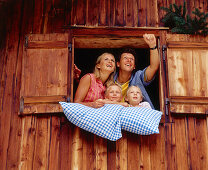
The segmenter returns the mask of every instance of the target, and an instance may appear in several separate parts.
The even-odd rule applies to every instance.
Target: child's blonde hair
[[[113,83],[111,82],[108,86],[105,91],[105,95],[107,95],[108,91],[109,91],[110,87],[115,86],[119,87],[121,93],[122,95],[122,89],[120,85],[115,83]]]
[[[128,96],[129,91],[134,87],[135,87],[140,91],[138,92],[142,95],[141,96],[143,100],[143,95],[141,89],[137,86],[131,85],[133,86],[128,87],[126,95]]]

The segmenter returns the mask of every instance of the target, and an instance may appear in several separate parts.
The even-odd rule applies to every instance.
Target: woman
[[[82,77],[80,81],[75,95],[74,102],[86,105],[92,107],[97,108],[101,107],[105,104],[103,100],[97,100],[100,99],[104,99],[104,95],[106,87],[113,82],[113,77],[115,70],[115,59],[113,55],[109,53],[103,53],[102,55],[97,58],[96,64],[95,66],[94,73],[89,73]]]

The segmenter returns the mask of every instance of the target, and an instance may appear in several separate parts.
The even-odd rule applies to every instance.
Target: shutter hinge
[[[168,105],[170,102],[169,98],[166,98],[165,100],[165,104]]]
[[[170,102],[169,98],[165,98],[165,112],[167,116],[168,114],[168,106],[170,103]]]
[[[71,98],[69,97],[67,97],[67,103],[71,102]]]
[[[28,47],[28,36],[25,36],[25,43],[24,44],[26,50]]]
[[[20,111],[19,109],[20,114],[23,113],[24,109],[24,97],[21,97],[20,100]]]
[[[162,45],[162,52],[163,56],[162,54],[163,60],[164,62],[165,60],[165,51],[167,50],[167,46],[166,45]]]
[[[70,43],[69,42],[68,47],[69,52],[72,52],[72,43]]]

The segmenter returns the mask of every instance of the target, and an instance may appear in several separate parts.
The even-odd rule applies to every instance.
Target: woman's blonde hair
[[[109,53],[105,52],[107,53],[104,53],[97,58],[94,70],[95,77],[99,79],[100,77],[100,70],[101,69],[97,68],[97,63],[98,65],[101,61],[102,57],[103,57],[108,54],[114,56],[113,54]],[[114,82],[114,79],[113,78],[116,70],[115,68],[114,72],[112,72],[109,76],[107,80],[104,84],[105,85],[108,87],[108,86]]]

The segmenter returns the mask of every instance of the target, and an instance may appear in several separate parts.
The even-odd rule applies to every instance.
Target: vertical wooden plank
[[[75,127],[73,132],[72,133],[72,150],[71,167],[72,170],[76,170],[83,169],[83,143],[82,136],[80,130],[80,128],[79,127]]]
[[[195,50],[194,50],[192,54],[192,58],[193,78],[192,77],[193,81],[194,86],[192,86],[192,95],[195,96],[208,96],[208,85],[207,87],[208,79],[208,73],[207,69],[208,65],[208,47],[207,49]],[[191,83],[191,80],[190,81]]]
[[[159,0],[157,1],[158,9],[158,15],[157,13],[158,17],[159,26],[164,26],[164,23],[161,22],[162,18],[165,16],[166,12],[160,8],[163,7],[170,7],[168,6],[167,5],[167,1],[165,0]]]
[[[145,169],[149,170],[151,169],[151,165],[150,150],[150,137],[149,135],[147,136],[141,136],[141,162],[140,167],[141,169]]]
[[[108,170],[107,169],[107,140],[103,138],[96,136],[95,135],[95,140],[96,140],[95,144],[96,158],[96,169]]]
[[[116,142],[113,142],[108,140],[107,143],[107,169],[110,170],[115,170],[116,168]]]
[[[121,170],[126,170],[127,168],[127,146],[128,148],[127,143],[127,137],[126,132],[122,132],[122,138],[117,141],[116,142],[116,169]]]
[[[64,169],[73,170],[71,169],[72,159],[72,134],[75,128],[75,126],[67,121],[66,118],[61,122],[60,137],[59,154],[59,168],[57,169]]]
[[[71,5],[72,3],[71,10],[71,14],[70,12],[71,18],[71,25],[76,25],[76,2],[78,1],[74,0],[71,0]]]
[[[71,22],[72,14],[71,16],[72,12],[72,0],[66,0],[65,5],[65,21],[64,25],[72,25]]]
[[[115,26],[115,22],[116,12],[115,8],[117,7],[115,7],[116,3],[115,5],[115,0],[110,0],[110,26]]]
[[[34,1],[34,15],[33,24],[34,22],[33,29],[33,33],[42,33],[43,29],[42,31],[43,20],[43,16],[42,18],[43,14],[43,6],[44,0],[40,0],[38,1]]]
[[[128,169],[133,170],[141,169],[140,168],[140,157],[141,159],[140,150],[140,139],[139,135],[131,133],[127,133],[127,145],[128,155],[127,160],[128,158],[127,166],[128,164]]]
[[[15,15],[13,19],[16,20],[13,24],[14,29],[19,32],[19,40],[14,43],[14,47],[15,45],[16,47],[13,52],[16,53],[16,56],[12,56],[13,60],[15,63],[15,69],[12,78],[13,78],[12,87],[12,96],[10,96],[12,100],[12,104],[11,113],[12,113],[11,118],[10,135],[9,140],[9,146],[7,149],[7,168],[10,169],[17,169],[20,163],[21,159],[20,160],[21,145],[22,125],[22,119],[19,118],[17,114],[19,110],[19,102],[21,73],[22,53],[23,49],[24,37],[21,37],[21,35],[24,35],[24,32],[29,30],[28,29],[32,27],[28,25],[24,25],[26,19],[28,19],[29,18],[25,17],[24,4],[25,6],[24,1],[20,1],[16,2],[18,3],[15,7],[19,9],[20,10],[16,11],[19,15]],[[14,154],[14,150],[17,153],[19,154]],[[29,13],[28,16],[30,16]]]
[[[17,139],[13,140],[12,139],[10,144],[11,148],[11,153],[13,156],[17,155],[18,157],[19,162],[18,167],[20,169],[32,169],[33,157],[34,151],[34,147],[36,128],[36,120],[33,116],[20,119],[17,115],[19,108],[20,85],[22,64],[22,57],[24,49],[23,45],[25,40],[24,34],[28,32],[32,32],[33,20],[30,18],[33,18],[33,13],[34,5],[33,1],[29,2],[27,1],[23,1],[22,7],[23,11],[22,17],[21,21],[22,21],[21,25],[20,32],[21,37],[19,47],[17,51],[19,56],[18,57],[16,76],[16,91],[14,88],[16,98],[15,99],[14,103],[15,107],[15,113],[12,115],[14,116],[12,124],[15,127],[11,127],[17,132],[13,132],[13,135],[19,134],[17,135],[21,137],[21,142]],[[14,150],[20,154],[15,154],[14,155]],[[18,148],[18,143],[20,143],[20,150]],[[20,9],[17,6],[16,9]],[[21,3],[16,2],[20,5]],[[15,149],[12,148],[13,147],[15,147]]]
[[[190,168],[188,164],[188,147],[187,134],[187,132],[188,134],[186,125],[185,120],[184,118],[177,118],[179,119],[174,119],[175,123],[174,122],[176,132],[175,130],[176,149],[176,156],[177,168],[183,170],[189,169]]]
[[[86,25],[89,26],[98,26],[98,10],[99,4],[98,0],[87,0],[87,12]]]
[[[198,8],[202,13],[203,7],[203,0],[196,0],[195,3],[195,8]]]
[[[43,29],[43,33],[50,33],[54,31],[52,31],[54,26],[54,25],[52,21],[53,12],[52,5],[52,1],[50,0],[45,0],[44,3],[43,14],[44,12],[43,21],[43,27],[42,25]]]
[[[125,5],[124,0],[115,0],[115,26],[124,26],[126,25],[125,16],[125,11],[126,13],[125,9]]]
[[[53,116],[55,117],[51,117],[50,124],[50,133],[49,131],[50,135],[49,148],[49,154],[48,159],[49,157],[48,164],[48,169],[59,169],[59,156],[60,134],[60,119],[61,118]]]
[[[97,140],[93,139],[97,137],[92,134],[92,133],[82,130],[81,130],[83,142],[83,161],[82,159],[83,166],[83,170],[96,169],[96,141]]]
[[[110,18],[109,13],[110,9],[108,3],[110,2],[107,0],[101,0],[103,1],[99,1],[99,12],[98,10],[99,16],[99,20],[98,25],[101,26],[108,26],[109,24],[109,16]]]
[[[151,135],[150,142],[150,149],[151,165],[151,169],[159,169],[164,170],[165,168],[165,149],[164,126],[161,126],[160,124],[159,129],[160,134],[155,134]]]
[[[196,133],[196,140],[199,153],[199,167],[200,165],[199,169],[206,169],[208,166],[208,140],[207,127],[206,118],[196,118],[196,127],[195,125]]]
[[[9,8],[7,3],[2,3],[0,7],[0,37],[1,37],[0,42],[0,57],[1,55],[0,60],[0,80],[3,82],[3,77],[2,77],[4,69],[6,57],[5,52],[6,54],[6,50],[7,34],[7,30],[9,22],[8,17],[7,19],[8,15],[8,8]],[[0,88],[0,105],[1,106],[3,94],[3,88]],[[1,111],[1,107],[0,107],[0,111]],[[2,87],[3,84],[0,86]]]
[[[166,123],[165,126],[165,151],[166,155],[165,159],[166,157],[165,163],[166,161],[166,165],[165,169],[177,170],[176,155],[176,149],[175,145],[176,147],[175,131],[175,127],[173,123]]]
[[[76,21],[73,23],[76,25],[85,25],[87,23],[86,18],[87,20],[86,16],[87,18],[87,8],[86,10],[87,6],[87,1],[85,0],[77,0],[79,1],[74,1],[74,5],[73,7],[76,11],[74,18],[76,18]]]
[[[133,25],[134,27],[138,27],[138,13],[139,13],[138,9],[139,5],[138,7],[138,1],[137,0],[133,0],[133,11],[134,15],[133,20]]]
[[[204,10],[203,10],[206,14],[208,11],[208,4],[207,0],[204,0]]]
[[[139,3],[138,10],[139,10],[138,17],[139,17],[138,26],[141,27],[147,26],[147,1],[139,0],[138,1],[138,5]]]
[[[21,149],[19,155],[20,153],[20,163],[18,168],[21,169],[32,169],[33,167],[34,152],[35,146],[35,142],[36,128],[37,122],[35,118],[31,116],[27,116],[29,117],[24,117],[22,120],[22,126],[21,143]]]
[[[195,118],[191,117],[190,116],[187,120],[188,136],[188,142],[189,144],[188,149],[189,165],[189,169],[200,169],[200,161],[198,148],[196,136],[195,122]]]
[[[20,149],[21,132],[19,131],[21,128],[21,121],[17,119],[16,115],[14,115],[15,109],[15,97],[17,85],[16,79],[16,75],[18,59],[18,53],[17,53],[19,45],[20,37],[21,16],[22,6],[22,1],[20,0],[13,3],[8,3],[9,7],[7,12],[8,18],[7,17],[8,22],[6,38],[7,38],[6,42],[5,51],[4,69],[1,76],[1,82],[2,86],[0,86],[0,92],[4,92],[1,96],[0,123],[0,163],[2,169],[11,168],[17,168],[19,161],[19,155],[14,155],[14,147],[18,153]],[[20,128],[18,126],[20,122]],[[14,145],[16,141],[16,146]]]
[[[187,84],[185,80],[184,74],[186,74],[186,71],[183,69],[189,69],[185,66],[187,66],[187,60],[192,56],[192,52],[189,50],[184,50],[176,49],[178,50],[172,49],[168,49],[167,53],[168,55],[168,77],[172,77],[171,78],[171,79],[169,78],[169,84],[170,96],[175,96],[179,95],[186,96],[187,94]],[[189,56],[190,57],[183,57],[185,56]]]
[[[193,15],[192,12],[195,8],[195,1],[191,0],[187,0],[187,10],[189,11],[187,11],[190,16],[193,17],[194,13]]]
[[[183,6],[183,1],[175,1],[174,3],[179,6],[181,6],[179,5]]]
[[[136,0],[125,0],[125,16],[126,26],[132,27],[136,27],[138,23],[138,1]]]
[[[37,118],[37,129],[35,138],[34,149],[34,156],[33,165],[33,169],[38,169],[43,170],[48,169],[49,149],[50,133],[50,119],[41,117],[39,118]]]
[[[158,12],[157,5],[157,1],[148,0],[146,1],[147,3],[147,26],[152,27],[158,27]]]
[[[65,4],[66,6],[66,1],[64,0],[65,1],[61,0],[54,0],[56,1],[52,1],[54,2],[53,6],[55,10],[55,17],[53,19],[53,27],[54,25],[53,32],[59,33],[57,32],[63,32],[65,31],[61,28],[63,27],[65,23],[65,18],[66,20],[65,16],[66,12],[65,10],[66,10]],[[47,6],[48,5],[47,1],[45,5]]]
[[[125,12],[125,16],[124,17],[126,22],[126,26],[133,26],[134,19],[133,6],[133,5],[137,5],[132,3],[134,2],[131,0],[130,1],[128,0],[123,1],[125,2],[125,9],[124,7]]]

